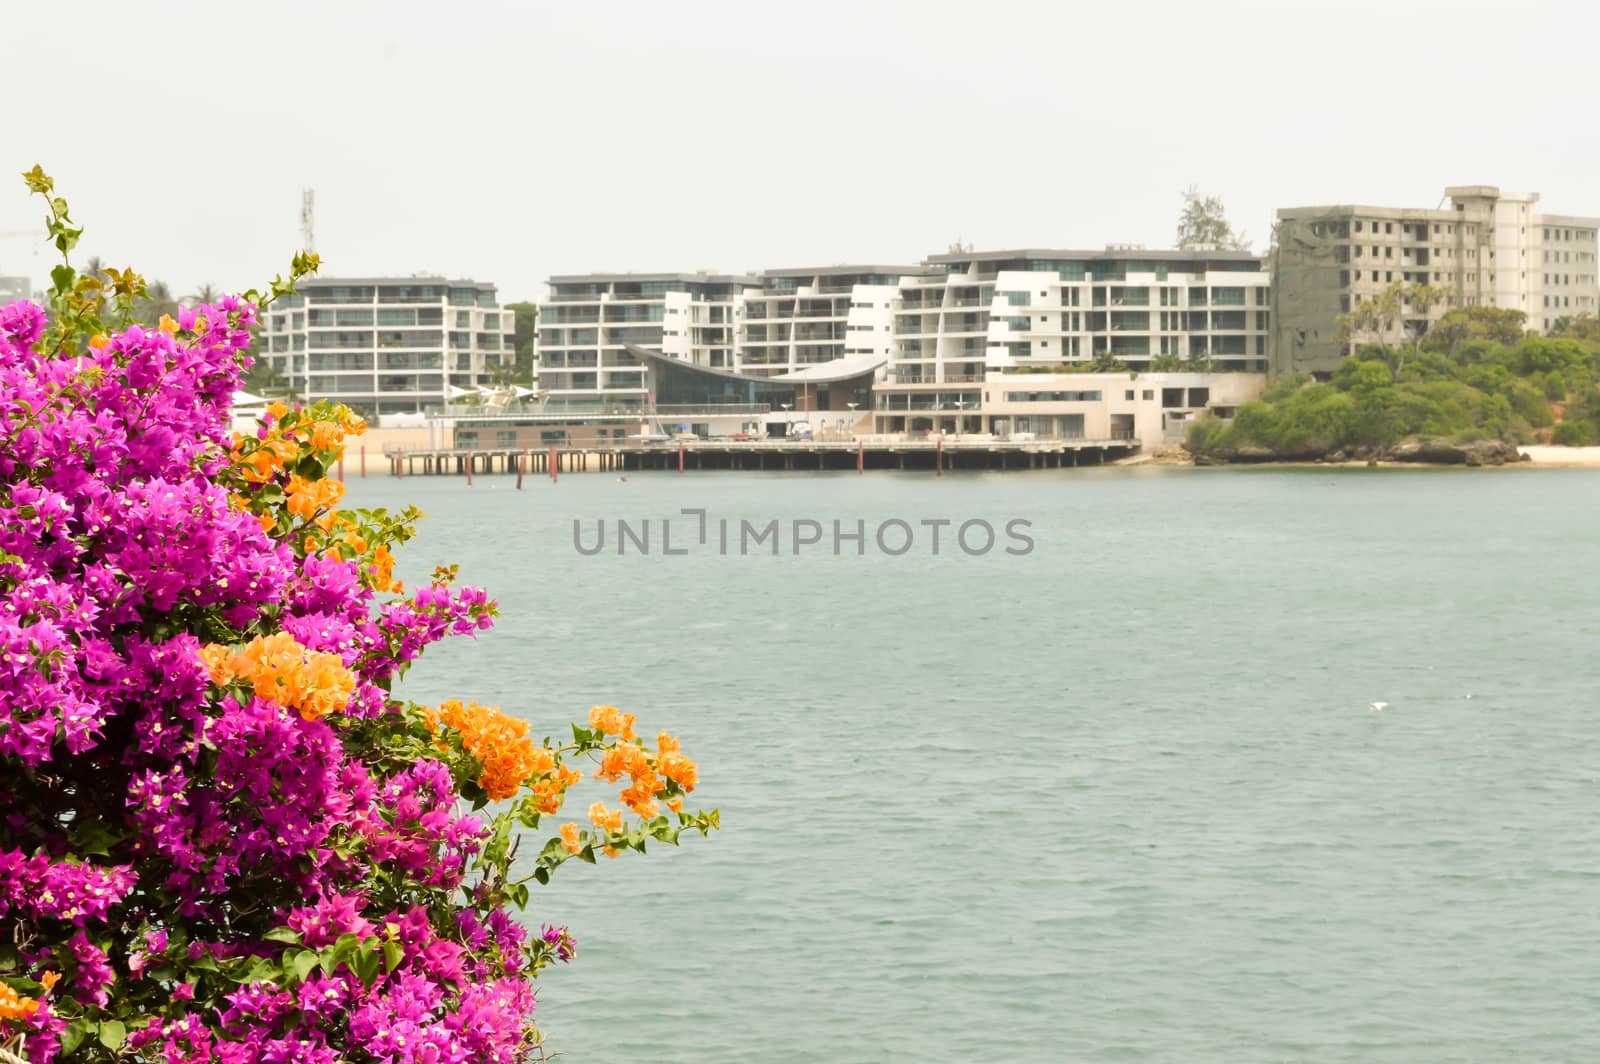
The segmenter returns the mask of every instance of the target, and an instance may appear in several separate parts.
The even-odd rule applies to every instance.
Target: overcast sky
[[[980,248],[1170,246],[1183,188],[1221,195],[1235,224],[1264,246],[1275,207],[1335,202],[1436,206],[1445,184],[1480,183],[1540,192],[1545,210],[1600,216],[1600,141],[1594,137],[1596,9],[1584,3],[1109,3],[1030,2],[557,4],[450,2],[80,3],[11,3],[0,47],[9,131],[0,149],[6,175],[41,162],[87,228],[81,254],[134,265],[183,294],[206,281],[236,290],[271,278],[299,245],[300,189],[316,189],[316,243],[329,276],[439,272],[497,283],[503,299],[538,298],[549,274],[913,262],[961,238]],[[0,230],[38,228],[39,210],[18,179],[0,177]],[[50,255],[36,241],[0,238],[0,273],[48,274]]]

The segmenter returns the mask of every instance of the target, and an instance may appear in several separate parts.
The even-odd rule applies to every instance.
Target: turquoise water
[[[353,504],[419,503],[431,516],[403,560],[412,579],[449,560],[498,597],[505,617],[492,633],[436,648],[406,683],[411,698],[472,697],[522,713],[545,735],[604,700],[681,735],[726,828],[712,840],[562,871],[535,899],[532,918],[572,924],[580,957],[542,982],[542,1021],[552,1046],[580,1062],[891,1061],[1575,1061],[1600,1059],[1600,598],[1600,473],[1585,471],[1152,470],[972,475],[576,475],[514,491],[505,478],[352,481]],[[717,518],[859,520],[1031,520],[1032,553],[972,556],[950,549],[834,556],[829,543],[778,556],[697,547],[685,506]],[[672,518],[676,557],[576,553],[572,520]],[[574,813],[610,789],[588,782],[575,795]]]

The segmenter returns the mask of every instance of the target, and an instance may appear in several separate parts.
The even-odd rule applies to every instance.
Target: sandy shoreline
[[[1600,446],[1572,447],[1541,445],[1528,445],[1520,448],[1522,453],[1528,455],[1531,460],[1528,464],[1536,466],[1574,468],[1600,468]]]
[[[1526,445],[1518,449],[1530,459],[1526,462],[1473,468],[1600,468],[1600,446],[1570,447],[1547,445]],[[1153,454],[1141,454],[1107,464],[1119,466],[1147,465],[1166,467],[1191,467],[1195,464],[1191,456],[1175,448],[1165,448]],[[1283,462],[1237,463],[1235,468],[1258,467],[1368,467],[1366,460],[1337,462]],[[1382,468],[1468,468],[1425,463],[1384,461],[1376,464]]]

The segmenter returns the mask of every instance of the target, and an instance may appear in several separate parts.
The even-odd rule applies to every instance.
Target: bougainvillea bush
[[[573,956],[566,928],[522,923],[530,887],[561,865],[717,827],[717,813],[683,810],[697,770],[670,735],[636,739],[634,717],[601,705],[564,742],[534,741],[525,722],[468,701],[422,708],[390,697],[391,685],[432,642],[489,628],[496,605],[442,568],[426,586],[405,589],[393,574],[393,554],[421,514],[338,509],[344,487],[327,475],[362,422],[342,407],[274,405],[255,433],[232,437],[229,418],[257,309],[318,264],[306,255],[269,291],[190,308],[151,327],[131,322],[142,283],[130,270],[79,277],[66,262],[55,270],[49,308],[23,302],[0,308],[0,1044],[30,1060],[509,1063],[540,1056],[534,982],[543,967]],[[549,825],[585,772],[622,793],[590,804],[584,822]],[[49,202],[49,230],[65,259],[79,235],[49,179],[36,168],[26,179]]]

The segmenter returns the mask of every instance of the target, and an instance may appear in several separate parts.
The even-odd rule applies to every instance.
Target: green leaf
[[[100,1021],[98,1035],[99,1042],[106,1048],[114,1051],[120,1048],[126,1040],[127,1031],[123,1022],[113,1019]]]
[[[303,983],[314,969],[318,966],[320,958],[316,951],[307,949],[297,954],[292,961],[292,968],[297,978]]]
[[[34,193],[41,194],[49,194],[53,189],[53,181],[37,163],[31,170],[22,173],[29,190]]]
[[[229,975],[230,979],[236,983],[245,984],[260,982],[275,982],[277,977],[281,975],[281,968],[277,962],[267,957],[257,957],[250,965],[241,972]]]
[[[99,1025],[83,1017],[77,1017],[65,1028],[60,1037],[60,1052],[62,1056],[67,1056],[73,1053],[82,1043],[90,1032]]]
[[[399,943],[391,941],[383,944],[383,950],[385,961],[385,973],[391,972],[402,962],[404,954],[403,950]]]
[[[381,960],[379,954],[377,939],[364,940],[354,954],[351,965],[360,980],[364,983],[370,984],[378,977]]]
[[[288,927],[279,927],[266,932],[263,936],[264,940],[274,942],[296,945],[301,944],[302,938],[300,933]]]
[[[68,291],[73,288],[75,277],[75,270],[69,265],[63,264],[52,268],[51,275],[53,288],[59,291]]]

